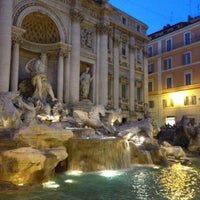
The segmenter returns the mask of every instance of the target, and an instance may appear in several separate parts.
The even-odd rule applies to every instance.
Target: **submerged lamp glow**
[[[103,171],[99,174],[102,176],[107,177],[111,177],[118,176],[122,174],[122,172],[111,170],[107,170]]]
[[[46,182],[42,184],[44,188],[57,188],[61,186],[54,181],[49,181],[47,182]]]
[[[67,183],[71,183],[75,182],[71,179],[68,179],[63,182]]]
[[[75,170],[67,172],[67,175],[71,175],[78,176],[82,174],[83,172],[82,171]]]

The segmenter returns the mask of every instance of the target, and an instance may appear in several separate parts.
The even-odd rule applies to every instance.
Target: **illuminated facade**
[[[200,17],[193,18],[189,17],[187,22],[181,22],[172,26],[168,25],[161,30],[150,35],[149,37],[151,41],[148,45],[149,54],[148,63],[148,73],[149,78],[148,82],[149,100],[149,111],[151,112],[151,116],[157,121],[159,125],[170,124],[172,125],[181,119],[183,115],[187,115],[193,123],[200,124],[200,47]]]
[[[20,81],[28,77],[24,69],[25,64],[31,59],[36,57],[40,57],[47,67],[46,71],[48,80],[50,81],[57,98],[71,105],[85,105],[88,101],[81,102],[80,95],[80,75],[86,68],[90,68],[90,72],[93,78],[90,90],[89,100],[94,105],[101,104],[115,109],[122,108],[124,118],[128,119],[133,113],[136,118],[143,116],[143,105],[148,102],[147,76],[148,78],[147,65],[147,45],[148,39],[146,34],[147,26],[143,23],[112,6],[108,0],[100,1],[88,0],[2,0],[0,2],[1,11],[0,14],[0,40],[1,44],[0,51],[0,92],[17,90]]]

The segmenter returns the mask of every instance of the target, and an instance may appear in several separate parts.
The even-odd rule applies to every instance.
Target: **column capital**
[[[96,29],[98,33],[102,34],[106,34],[110,33],[111,29],[110,30],[110,25],[104,22],[102,23],[100,23],[96,25]]]
[[[12,41],[15,43],[22,43],[23,39],[22,35],[23,37],[23,35],[26,31],[24,29],[14,26],[12,26]]]
[[[67,57],[68,56],[68,52],[66,50],[60,49],[58,53],[58,56],[61,57]]]
[[[78,8],[72,8],[70,12],[71,17],[72,21],[76,21],[79,22],[83,21],[84,17],[80,9]]]
[[[118,47],[120,43],[120,38],[118,36],[114,36],[116,37],[113,37],[114,46]]]

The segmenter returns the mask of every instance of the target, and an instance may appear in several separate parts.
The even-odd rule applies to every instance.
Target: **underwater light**
[[[71,183],[75,182],[71,179],[68,179],[63,182],[67,183]]]
[[[107,170],[103,171],[99,174],[102,176],[107,177],[111,177],[118,176],[122,174],[122,172],[111,170]]]
[[[73,171],[69,171],[65,173],[68,175],[71,175],[78,176],[82,174],[83,172],[84,171],[74,170]]]
[[[153,166],[153,169],[159,169],[161,167],[157,166]]]
[[[57,188],[61,186],[54,181],[49,181],[47,182],[46,182],[42,184],[44,188]]]

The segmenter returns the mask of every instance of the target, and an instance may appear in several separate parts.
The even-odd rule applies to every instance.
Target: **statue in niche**
[[[55,97],[51,86],[47,79],[45,72],[45,66],[41,60],[42,59],[36,59],[34,58],[27,63],[25,67],[26,72],[30,73],[32,78],[31,82],[34,87],[34,91],[32,97],[35,101],[39,100],[43,102],[47,102],[46,101],[49,97],[51,101],[55,101],[56,99]]]
[[[92,78],[89,72],[90,68],[88,66],[85,71],[85,72],[82,73],[80,77],[80,93],[81,99],[87,99],[89,98],[90,86],[91,83],[93,79],[93,76]]]

